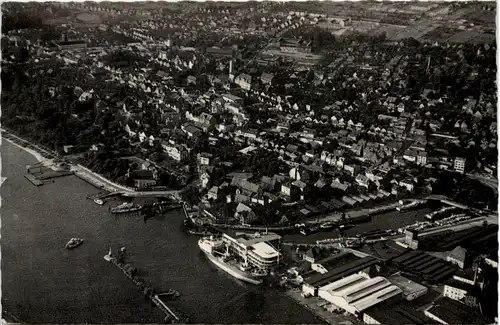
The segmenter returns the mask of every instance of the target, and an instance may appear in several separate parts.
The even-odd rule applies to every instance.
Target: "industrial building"
[[[446,297],[442,297],[435,301],[432,307],[424,312],[428,317],[442,324],[489,324],[491,322],[475,309],[467,306],[457,301]]]
[[[343,265],[323,274],[317,274],[305,279],[302,288],[302,294],[305,296],[317,296],[319,288],[335,282],[341,279],[349,276],[353,274],[362,272],[368,275],[373,272],[373,267],[379,264],[378,260],[372,257],[364,257],[366,258],[356,259],[356,260]]]
[[[457,269],[455,266],[443,260],[421,251],[408,250],[397,257],[389,260],[389,263],[402,271],[404,275],[425,281],[429,283],[438,283],[452,277],[456,273]]]
[[[420,284],[398,274],[388,277],[388,280],[393,284],[399,287],[402,291],[402,297],[406,300],[410,301],[415,299],[424,295],[428,292],[428,288]]]
[[[389,299],[400,299],[402,290],[396,286],[391,284],[388,280],[382,277],[377,277],[371,278],[365,274],[352,274],[352,275],[319,288],[318,294],[321,298],[338,307],[356,316],[360,316],[363,311],[370,307],[378,304]]]
[[[366,324],[379,324],[390,325],[411,324],[420,325],[438,323],[421,312],[417,311],[406,301],[402,300],[394,303],[384,302],[371,307],[365,310],[363,314],[363,322]]]
[[[323,274],[327,273],[335,268],[338,268],[341,264],[340,263],[346,264],[360,259],[353,254],[349,252],[344,252],[325,258],[311,264],[311,269],[319,273]]]

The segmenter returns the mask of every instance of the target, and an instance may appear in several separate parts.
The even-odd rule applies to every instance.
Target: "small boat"
[[[111,210],[112,213],[122,213],[133,212],[141,210],[143,208],[139,205],[136,205],[132,203],[126,203],[126,202],[113,208]]]
[[[255,276],[256,277],[264,277],[268,275],[268,272],[266,270],[262,269],[256,269],[252,271],[251,270],[251,275]]]
[[[111,261],[113,257],[112,256],[112,251],[110,246],[110,249],[107,255],[104,256],[104,259],[109,262]]]
[[[335,223],[331,222],[325,222],[320,225],[320,228],[323,230],[329,230],[334,228],[335,227]]]
[[[65,247],[68,249],[72,249],[82,244],[83,243],[83,239],[79,238],[71,238],[69,242],[67,243]]]
[[[94,202],[99,205],[103,205],[104,203],[104,201],[100,199],[95,199]]]

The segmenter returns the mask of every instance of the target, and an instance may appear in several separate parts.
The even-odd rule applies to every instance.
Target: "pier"
[[[29,180],[32,184],[36,186],[40,186],[43,185],[43,182],[36,178],[34,175],[30,174],[25,174],[24,177]]]
[[[184,321],[185,323],[186,318],[181,316],[179,312],[174,311],[171,307],[168,306],[160,299],[158,294],[155,294],[153,289],[144,282],[141,278],[134,274],[136,270],[131,265],[120,262],[117,258],[111,256],[111,252],[103,257],[104,259],[112,264],[122,271],[139,289],[143,290],[146,296],[166,315],[165,320],[171,319],[173,323]],[[170,289],[167,293],[173,292],[175,298],[175,292],[178,296],[179,294],[177,291]]]

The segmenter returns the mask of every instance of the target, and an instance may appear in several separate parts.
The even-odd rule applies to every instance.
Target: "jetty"
[[[136,269],[129,264],[125,264],[117,258],[112,256],[110,248],[110,252],[104,256],[104,259],[119,269],[140,289],[144,291],[145,296],[149,298],[162,312],[166,315],[165,320],[170,320],[174,323],[186,321],[185,317],[181,316],[179,312],[175,311],[161,300],[159,296],[164,294],[156,294],[152,288],[143,281],[140,277],[136,275]],[[180,294],[175,290],[171,289],[165,294],[173,293],[173,297],[180,296]]]
[[[32,184],[36,186],[40,186],[43,185],[43,182],[38,179],[32,174],[25,174],[24,177],[29,180]]]

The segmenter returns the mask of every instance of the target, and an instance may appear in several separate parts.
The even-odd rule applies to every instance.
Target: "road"
[[[494,178],[487,177],[476,174],[473,174],[467,173],[467,176],[471,178],[475,179],[479,181],[485,185],[493,188],[496,194],[497,192],[498,194],[498,180]]]

